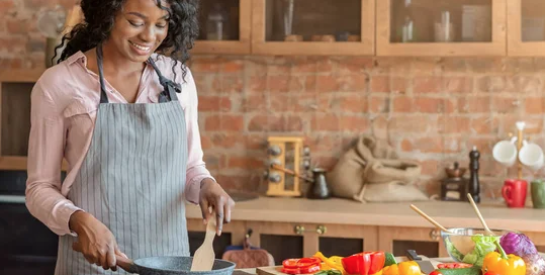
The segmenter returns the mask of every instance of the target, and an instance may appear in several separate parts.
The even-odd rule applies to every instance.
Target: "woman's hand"
[[[209,208],[212,208],[216,214],[217,233],[218,237],[221,234],[223,226],[223,222],[229,223],[231,219],[231,213],[233,206],[234,208],[235,203],[232,199],[224,190],[220,185],[211,179],[207,178],[201,182],[200,197],[199,202],[201,209],[203,218],[205,223],[207,222],[211,215]]]
[[[110,230],[105,225],[90,214],[82,211],[77,211],[70,217],[70,228],[76,232],[78,236],[78,240],[73,245],[73,249],[78,252],[81,252],[89,263],[101,266],[106,270],[110,269],[116,272],[116,255],[127,258],[125,254],[120,251],[116,242],[115,238]]]

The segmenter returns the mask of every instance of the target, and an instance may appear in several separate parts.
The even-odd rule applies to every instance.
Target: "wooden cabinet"
[[[0,70],[0,166],[0,170],[26,170],[27,166],[28,141],[30,129],[30,97],[33,86],[43,72],[42,70]],[[63,170],[66,170],[66,163],[63,163]]]
[[[506,0],[447,0],[443,1],[427,0],[407,0],[401,1],[383,0],[377,2],[377,55],[384,56],[501,56],[506,54],[506,33],[507,29],[506,12]]]
[[[440,236],[440,231],[434,228],[393,227],[380,227],[378,237],[378,248],[381,250],[390,252],[397,256],[405,256],[408,249],[412,249],[416,250],[418,254],[425,255],[430,258],[437,257],[449,257],[448,253]]]
[[[251,51],[251,43],[250,39],[251,31],[251,0],[201,0],[199,10],[199,35],[194,48],[190,51],[195,54],[249,54]]]
[[[508,55],[513,56],[545,56],[545,2],[538,0],[513,0],[508,2]]]
[[[374,25],[375,0],[253,0],[252,9],[252,53],[256,54],[279,55],[373,55],[375,30]]]

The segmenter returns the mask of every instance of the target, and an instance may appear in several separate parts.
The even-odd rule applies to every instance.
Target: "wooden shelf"
[[[23,171],[27,170],[27,157],[21,156],[0,156],[0,170],[6,170]],[[62,171],[66,171],[68,166],[67,162],[63,160],[62,167]]]
[[[18,82],[27,83],[35,83],[43,73],[45,69],[34,69],[30,70],[19,69],[15,70],[0,70],[0,83],[5,82],[14,83]]]

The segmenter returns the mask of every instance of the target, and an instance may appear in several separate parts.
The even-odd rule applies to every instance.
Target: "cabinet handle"
[[[315,230],[316,231],[306,231],[304,226],[300,225],[296,225],[294,228],[294,230],[295,234],[299,235],[303,235],[306,232],[315,232],[321,235],[325,234],[327,231],[327,227],[323,225],[318,225]]]
[[[440,236],[440,232],[436,229],[432,229],[434,230],[431,230],[429,235],[431,239],[435,241],[439,240]]]

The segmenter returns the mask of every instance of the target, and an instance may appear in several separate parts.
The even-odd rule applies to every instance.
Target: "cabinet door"
[[[315,253],[316,245],[314,244],[312,236],[304,232],[300,232],[299,227],[311,228],[309,224],[270,222],[248,222],[247,226],[252,229],[253,233],[250,239],[252,245],[257,246],[269,252],[273,257],[276,265],[281,265],[283,260],[290,258],[298,258],[311,256]]]
[[[318,242],[318,250],[328,257],[333,256],[340,256],[345,257],[356,253],[360,253],[364,251],[376,251],[378,247],[378,227],[374,226],[352,225],[326,224],[328,225],[317,225],[315,229],[322,232],[321,234],[317,234]]]
[[[374,55],[374,30],[375,0],[254,0],[252,8],[252,53],[270,55]]]
[[[249,54],[251,45],[250,37],[251,27],[251,0],[201,0],[199,8],[199,35],[192,52],[199,54]]]
[[[545,2],[538,0],[513,0],[508,2],[507,17],[508,15],[508,54],[511,56],[545,56]]]
[[[221,259],[224,253],[229,246],[241,246],[247,231],[245,222],[241,221],[234,221],[228,224],[224,224],[221,236],[216,235],[213,242],[213,246],[216,258]],[[190,250],[190,254],[194,255],[195,251],[201,246],[204,240],[206,227],[203,223],[201,219],[187,219],[187,224]]]
[[[431,0],[382,0],[377,2],[377,55],[384,56],[504,56],[506,52],[506,4],[507,0],[445,0],[441,1]]]
[[[440,231],[433,228],[399,227],[380,227],[378,231],[379,249],[385,251],[393,253],[396,256],[406,256],[406,251],[409,249],[414,249],[417,253],[431,258],[438,257],[449,257],[440,236]]]

